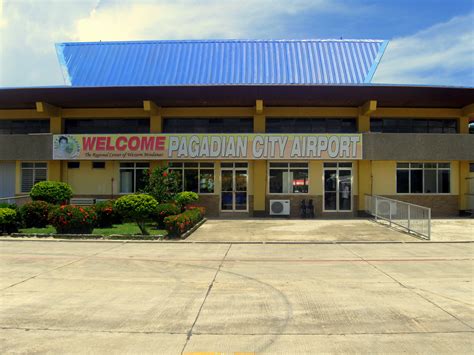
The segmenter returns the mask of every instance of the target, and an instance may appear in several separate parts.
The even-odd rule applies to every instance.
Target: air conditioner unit
[[[288,200],[270,200],[270,215],[289,215],[290,213],[290,201]]]
[[[377,200],[377,208],[376,212],[378,216],[385,217],[389,218],[391,214],[392,218],[397,212],[397,205],[396,201],[384,200]]]

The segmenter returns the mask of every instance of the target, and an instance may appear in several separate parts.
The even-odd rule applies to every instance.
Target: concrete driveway
[[[342,219],[312,220],[290,219],[276,219],[267,218],[263,219],[210,219],[187,239],[191,241],[227,241],[231,242],[244,241],[250,242],[271,241],[300,241],[304,242],[313,241],[418,241],[421,240],[398,229],[389,227],[369,219]],[[460,219],[432,219],[432,232],[431,241],[474,241],[474,219],[464,218]]]
[[[229,244],[24,241],[0,241],[0,348],[2,353],[146,353],[175,354],[197,352],[320,353],[372,353],[463,354],[472,353],[474,342],[472,243],[309,244],[305,245],[263,244]]]
[[[320,220],[278,219],[265,218],[265,219],[210,219],[186,240],[203,241],[314,241],[417,241],[414,237],[379,224],[367,219]]]

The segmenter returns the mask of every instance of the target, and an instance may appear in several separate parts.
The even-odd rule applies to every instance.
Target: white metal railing
[[[370,215],[374,216],[375,220],[383,220],[389,222],[390,225],[394,224],[405,229],[410,233],[413,233],[429,240],[431,236],[431,209],[429,208],[409,203],[380,196],[376,195],[365,195],[365,211]]]
[[[18,205],[22,205],[30,200],[30,196],[28,195],[22,195],[20,196],[16,196],[6,197],[0,198],[0,203],[14,204]]]

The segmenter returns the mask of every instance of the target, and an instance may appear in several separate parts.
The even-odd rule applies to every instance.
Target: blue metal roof
[[[351,84],[370,83],[388,42],[380,40],[179,40],[171,41],[96,42],[77,42],[56,44],[56,49],[66,84],[74,86],[172,86],[201,85],[305,85],[328,84]]]

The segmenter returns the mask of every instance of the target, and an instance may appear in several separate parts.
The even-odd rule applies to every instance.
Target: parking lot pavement
[[[250,219],[213,219],[209,220],[190,236],[187,240],[192,241],[226,241],[230,242],[243,241],[297,241],[302,242],[323,241],[363,241],[367,242],[390,241],[419,241],[420,239],[406,233],[403,229],[396,227],[389,227],[387,223],[382,224],[369,219],[360,218],[356,219],[316,219],[312,220],[290,219],[248,218]],[[432,219],[431,232],[431,241],[474,241],[474,218],[459,218],[457,219]]]
[[[231,242],[240,241],[353,241],[413,241],[418,239],[367,219],[317,220],[287,219],[252,218],[250,219],[212,219],[207,221],[187,239],[193,241],[227,241]]]
[[[317,352],[372,353],[472,353],[474,347],[473,262],[474,243],[361,244],[311,244],[307,245],[263,244],[108,243],[40,241],[2,241],[0,245],[1,300],[0,305],[1,353],[149,353],[172,354],[201,352],[313,353]]]

